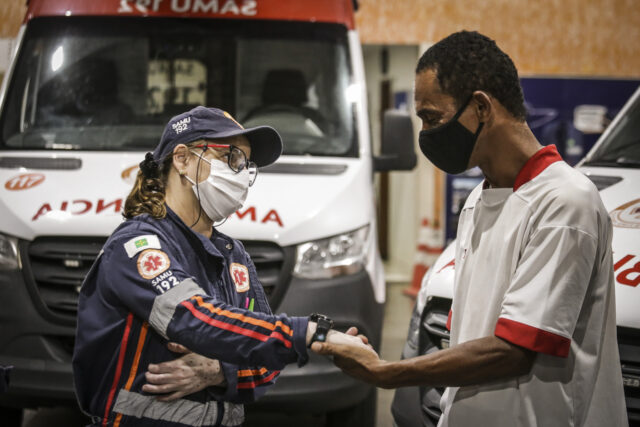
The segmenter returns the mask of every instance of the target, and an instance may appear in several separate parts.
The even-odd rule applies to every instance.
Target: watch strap
[[[309,346],[314,342],[325,342],[327,338],[329,332],[333,326],[333,321],[328,316],[316,313],[313,313],[309,318],[310,321],[316,322],[316,329],[311,339]]]

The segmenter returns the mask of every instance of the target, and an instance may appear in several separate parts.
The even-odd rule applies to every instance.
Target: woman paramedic
[[[197,107],[170,120],[155,151],[147,154],[124,208],[125,221],[110,236],[87,276],[80,292],[77,332],[73,359],[74,381],[81,409],[92,417],[93,426],[155,425],[234,426],[243,424],[244,414],[242,403],[254,400],[273,384],[280,370],[287,364],[297,362],[299,366],[307,362],[307,348],[313,341],[348,342],[365,346],[361,338],[331,330],[331,320],[320,314],[307,318],[272,314],[254,266],[240,242],[217,231],[213,225],[229,216],[241,207],[260,167],[273,163],[281,155],[282,143],[277,131],[269,127],[243,128],[228,113],[214,108]],[[180,383],[171,369],[183,369],[187,374]],[[194,352],[176,360],[175,350]]]

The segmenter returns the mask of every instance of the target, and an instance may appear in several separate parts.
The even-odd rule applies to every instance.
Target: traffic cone
[[[418,237],[413,274],[411,285],[402,292],[411,298],[415,298],[420,290],[422,280],[427,271],[435,262],[443,250],[442,244],[443,240],[442,231],[437,221],[434,221],[433,227],[429,222],[427,218],[423,218],[419,232]]]

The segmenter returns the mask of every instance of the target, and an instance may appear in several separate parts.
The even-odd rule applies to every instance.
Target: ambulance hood
[[[49,152],[11,152],[0,155],[1,210],[0,232],[31,240],[38,236],[108,236],[121,221],[124,202],[137,174],[137,164],[143,157],[143,153],[65,153],[53,155]],[[218,229],[238,239],[272,241],[284,246],[325,237],[367,225],[372,214],[373,202],[369,169],[363,159],[284,157],[268,171],[261,171],[243,207]]]
[[[640,169],[609,168],[597,167],[580,167],[581,171],[591,178],[601,189],[600,194],[604,204],[611,218],[613,226],[613,239],[612,243],[613,251],[614,273],[616,285],[616,303],[617,325],[632,328],[640,328],[640,317],[637,310],[640,305],[640,240],[640,188],[638,184],[640,180]]]
[[[448,299],[453,299],[453,288],[455,272],[455,249],[456,243],[454,241],[447,246],[427,272],[423,278],[417,300],[417,308],[419,312],[424,308],[429,297],[436,297]]]

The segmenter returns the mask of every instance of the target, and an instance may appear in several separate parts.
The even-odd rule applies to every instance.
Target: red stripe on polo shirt
[[[565,337],[515,321],[504,318],[499,318],[495,330],[494,334],[498,337],[517,345],[531,350],[537,352],[562,357],[568,357],[571,340]]]
[[[448,314],[448,316],[446,326],[447,330],[451,330],[452,312],[452,310],[450,310]]]
[[[525,164],[518,174],[514,183],[513,192],[517,191],[519,187],[530,181],[542,172],[550,165],[558,161],[563,161],[557,150],[555,145],[548,145],[537,151]]]

